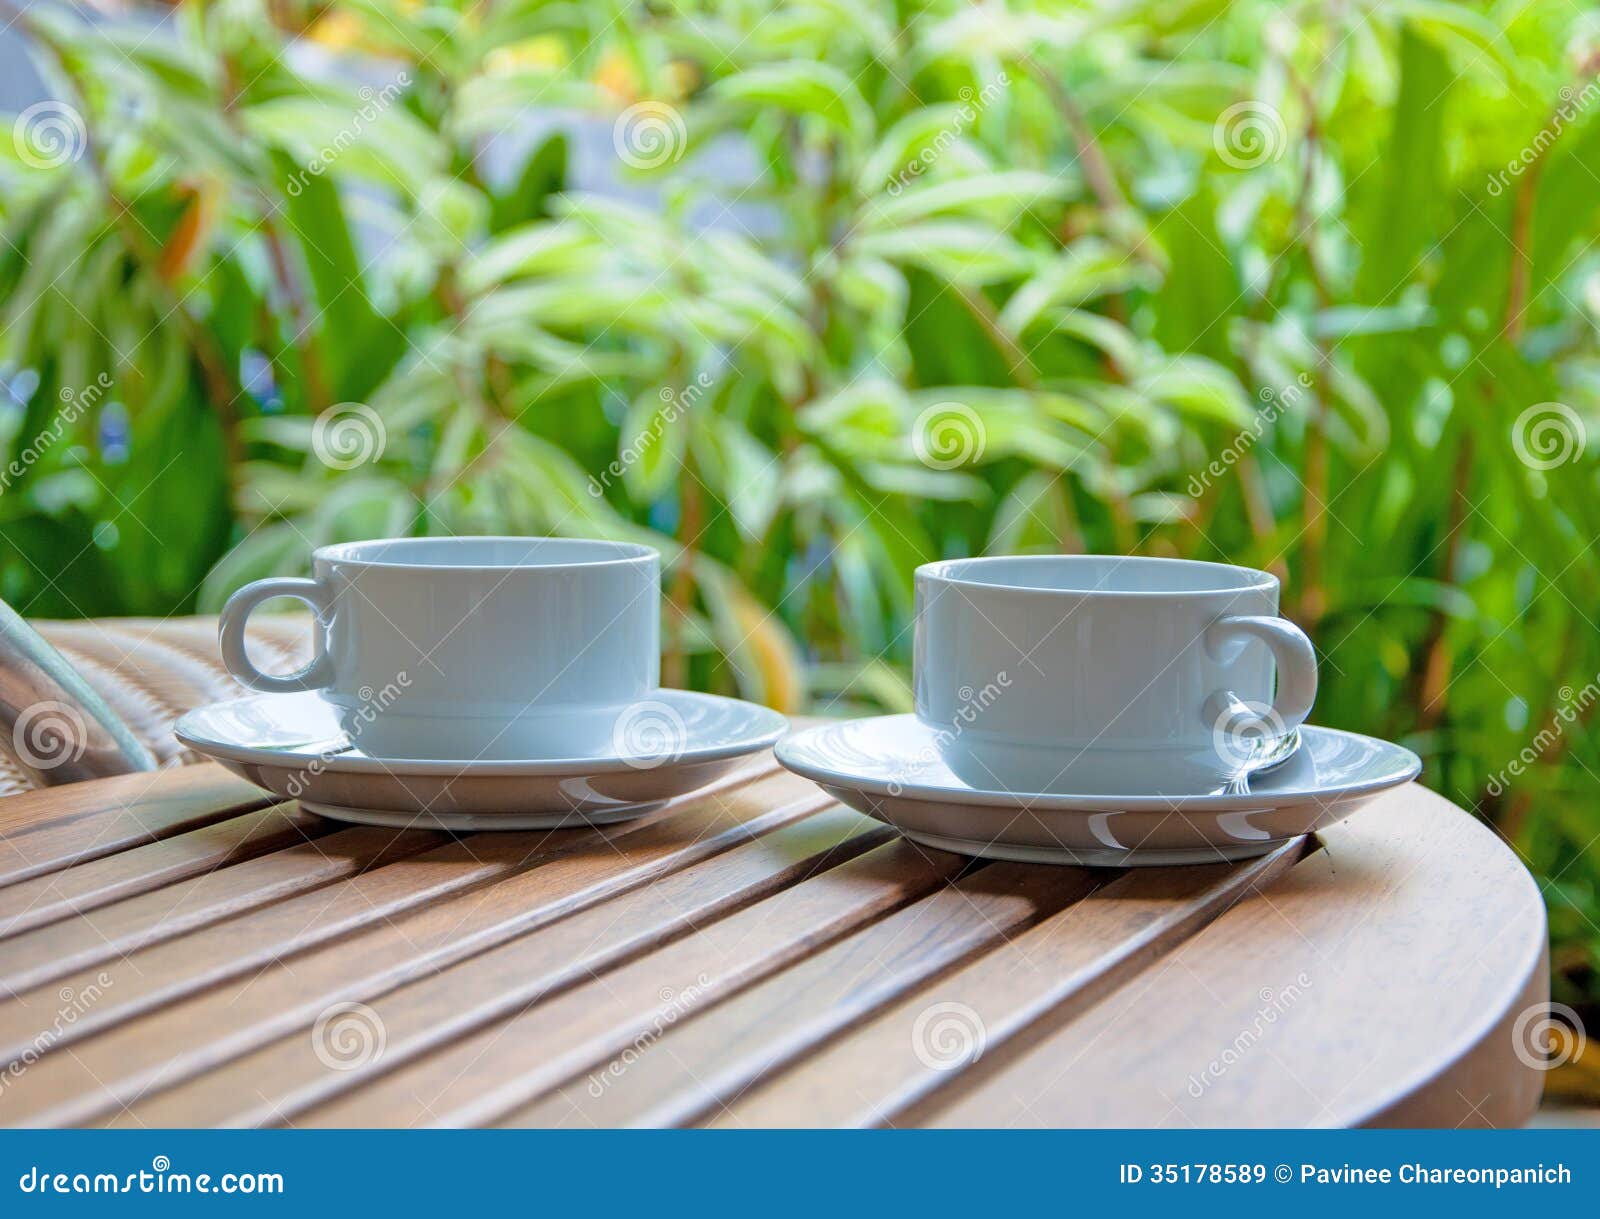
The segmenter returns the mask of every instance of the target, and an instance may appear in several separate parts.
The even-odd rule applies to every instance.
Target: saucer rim
[[[778,711],[747,700],[669,687],[656,687],[641,700],[681,701],[691,704],[731,704],[752,710],[752,731],[741,739],[718,746],[696,749],[690,743],[679,753],[644,767],[614,752],[584,757],[508,759],[389,758],[366,756],[325,756],[322,751],[254,747],[196,734],[192,721],[204,714],[235,704],[302,697],[309,692],[257,693],[214,702],[185,713],[174,723],[173,734],[185,746],[210,757],[222,757],[245,764],[292,768],[299,759],[304,766],[320,759],[322,770],[339,773],[429,776],[465,774],[547,776],[594,775],[716,761],[736,757],[775,745],[790,729],[788,718]]]
[[[1182,795],[1062,793],[1016,793],[970,787],[954,776],[950,785],[870,779],[841,770],[829,770],[804,763],[794,757],[795,746],[812,735],[845,726],[866,728],[890,721],[908,721],[932,735],[913,713],[831,721],[790,732],[774,748],[775,757],[786,769],[821,785],[839,787],[890,799],[908,799],[991,808],[1097,812],[1112,806],[1127,812],[1179,812],[1189,810],[1211,812],[1248,811],[1268,805],[1279,809],[1375,794],[1414,780],[1421,772],[1421,758],[1404,746],[1371,735],[1301,723],[1302,749],[1311,735],[1345,738],[1359,743],[1372,752],[1390,754],[1397,765],[1392,773],[1355,783],[1273,790],[1269,788],[1241,794],[1195,793]]]

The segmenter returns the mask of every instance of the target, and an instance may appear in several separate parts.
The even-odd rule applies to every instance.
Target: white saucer
[[[178,740],[277,796],[300,800],[305,807],[328,817],[365,824],[453,830],[536,829],[614,822],[642,815],[670,799],[697,790],[738,765],[741,758],[772,745],[788,724],[778,712],[731,698],[661,688],[644,700],[619,710],[619,732],[588,755],[547,758],[426,759],[373,757],[359,749],[341,726],[337,710],[314,692],[250,696],[211,705],[185,714],[174,727]],[[624,752],[630,741],[646,752]]]
[[[1017,861],[1117,867],[1218,862],[1266,854],[1287,841],[1340,821],[1380,792],[1416,778],[1421,762],[1410,750],[1371,737],[1302,725],[1300,748],[1283,763],[1251,777],[1247,792],[1216,792],[1181,796],[1020,794],[969,787],[946,767],[935,748],[936,732],[908,714],[826,724],[792,734],[777,744],[776,757],[787,769],[813,780],[842,802],[899,829],[907,838],[954,853]]]

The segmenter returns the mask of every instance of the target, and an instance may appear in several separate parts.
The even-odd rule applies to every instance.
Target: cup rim
[[[338,543],[317,548],[313,553],[313,560],[363,568],[437,572],[505,572],[574,569],[593,569],[653,564],[659,561],[659,551],[643,544],[600,539],[522,535],[440,535],[434,536],[367,539]],[[429,562],[388,557],[390,552],[454,543],[538,543],[555,551],[569,550],[576,556],[603,547],[613,553],[602,557],[557,557],[549,563]],[[359,552],[371,547],[383,547],[382,557],[367,557]]]
[[[1159,600],[1179,600],[1214,595],[1278,591],[1279,578],[1263,570],[1213,561],[1147,556],[1042,553],[1029,555],[1002,555],[947,559],[921,565],[916,570],[916,577],[970,589],[1045,597]],[[1120,566],[1183,568],[1231,575],[1231,583],[1218,582],[1201,587],[1176,589],[1141,589],[1112,587],[1068,588],[971,577],[968,572],[1010,564],[1030,560],[1042,566],[1071,566],[1108,562]]]

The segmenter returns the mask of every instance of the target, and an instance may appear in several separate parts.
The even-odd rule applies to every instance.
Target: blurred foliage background
[[[30,617],[210,611],[247,579],[305,569],[312,548],[339,539],[407,533],[544,532],[640,538],[667,556],[666,681],[737,693],[788,709],[906,709],[912,569],[945,555],[1052,550],[1184,555],[1264,566],[1284,576],[1288,610],[1316,639],[1325,675],[1316,721],[1403,740],[1427,760],[1426,782],[1494,823],[1540,877],[1550,908],[1557,999],[1600,1011],[1600,829],[1594,708],[1600,700],[1600,505],[1590,433],[1600,398],[1600,15],[1564,0],[1307,2],[991,0],[471,0],[223,0],[128,12],[0,3],[49,80],[53,100],[20,113],[0,147],[0,451],[0,595]]]

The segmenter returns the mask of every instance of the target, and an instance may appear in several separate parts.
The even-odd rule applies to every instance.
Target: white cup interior
[[[487,570],[555,566],[591,566],[647,560],[655,554],[650,548],[638,544],[580,539],[484,536],[480,537],[433,537],[377,540],[337,544],[320,551],[318,556],[337,563],[379,567]]]
[[[1095,593],[1161,596],[1273,587],[1274,578],[1265,572],[1218,563],[1146,557],[1059,555],[1033,555],[951,560],[930,565],[929,575],[961,584],[1035,592]]]

